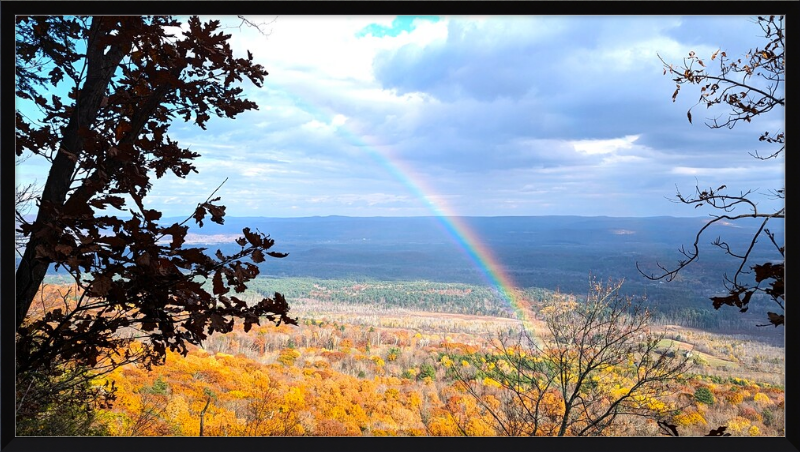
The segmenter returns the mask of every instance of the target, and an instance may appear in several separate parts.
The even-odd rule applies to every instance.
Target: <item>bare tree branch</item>
[[[261,34],[266,37],[270,36],[273,30],[265,31],[264,29],[269,26],[275,23],[279,16],[277,16],[273,19],[267,22],[256,23],[250,20],[246,17],[242,15],[237,15],[237,18],[241,20],[241,22],[237,28],[241,29],[243,25],[254,28]]]
[[[706,206],[725,214],[711,214],[712,219],[698,231],[690,250],[681,247],[680,251],[685,258],[670,267],[657,263],[658,273],[644,271],[637,261],[636,268],[647,279],[672,281],[680,272],[699,258],[700,252],[699,243],[705,231],[712,225],[723,220],[734,221],[750,218],[764,219],[741,251],[734,251],[729,242],[718,237],[711,243],[739,262],[732,276],[723,275],[724,286],[728,292],[727,296],[711,298],[716,309],[724,305],[736,306],[744,313],[752,295],[758,292],[768,295],[783,311],[784,291],[784,273],[783,268],[784,246],[778,244],[775,235],[765,227],[770,220],[784,220],[785,206],[769,212],[758,211],[758,198],[751,190],[743,191],[737,196],[726,195],[722,191],[727,187],[723,185],[716,189],[701,190],[697,185],[695,196],[685,197],[678,191],[675,201],[698,208]],[[679,68],[669,64],[659,55],[665,74],[669,73],[677,85],[672,97],[673,103],[684,85],[697,85],[701,89],[697,104],[704,104],[708,108],[721,103],[728,107],[727,119],[721,122],[715,119],[706,124],[712,128],[733,127],[740,121],[751,122],[752,118],[767,113],[777,106],[785,107],[785,99],[782,85],[785,80],[784,33],[784,16],[758,17],[756,21],[763,32],[766,43],[761,47],[752,48],[743,58],[729,58],[725,51],[718,50],[709,57],[711,61],[718,58],[719,72],[712,74],[707,71],[705,63],[692,50]],[[754,263],[752,258],[755,245],[762,234],[766,235],[779,253],[779,262]],[[779,157],[785,151],[785,132],[767,132],[758,137],[760,142],[770,145],[778,145],[778,149],[764,156],[755,151],[749,154],[760,161]],[[768,317],[774,326],[783,325],[783,315],[769,312]],[[785,187],[771,190],[772,199],[785,199]],[[742,280],[741,275],[751,274],[751,269],[755,274],[755,284]],[[747,208],[748,213],[732,214],[737,208]],[[691,123],[691,107],[686,115]]]
[[[545,320],[546,332],[534,339],[525,328],[516,333],[497,336],[496,351],[482,360],[472,360],[469,367],[452,365],[450,372],[479,406],[482,414],[493,420],[496,431],[508,436],[589,436],[606,434],[623,418],[636,417],[658,419],[668,414],[670,404],[663,401],[669,393],[669,384],[690,368],[689,356],[663,346],[663,335],[650,334],[649,314],[640,302],[618,294],[622,282],[604,284],[593,281],[587,299],[578,302],[568,296],[558,296],[542,305],[539,313]],[[470,357],[452,354],[450,359],[470,361]],[[653,408],[663,403],[663,408]]]

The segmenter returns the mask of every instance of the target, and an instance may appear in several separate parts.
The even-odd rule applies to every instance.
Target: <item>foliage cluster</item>
[[[504,374],[497,369],[512,358],[534,364],[533,356],[502,353],[488,340],[495,335],[477,318],[458,320],[437,319],[434,330],[423,318],[406,315],[394,324],[390,316],[355,314],[339,315],[335,309],[329,313],[317,311],[311,316],[299,310],[299,326],[256,327],[247,332],[237,326],[232,333],[210,335],[202,349],[192,347],[185,360],[172,353],[165,364],[148,371],[128,365],[94,383],[101,386],[107,379],[116,381],[118,401],[95,422],[113,435],[198,435],[199,415],[210,392],[213,396],[205,416],[205,435],[406,435],[504,435],[482,404],[499,407],[503,400],[498,394]],[[732,435],[749,435],[754,425],[761,435],[781,435],[783,389],[742,379],[686,376],[671,387],[674,394],[661,400],[665,407],[676,408],[665,419],[680,426],[682,435],[704,435],[709,428],[739,416],[748,422]],[[638,418],[620,423],[606,434],[639,435],[658,435],[656,422]],[[626,363],[617,368],[609,368],[601,374],[600,389],[620,390],[631,376],[624,369]],[[474,372],[484,397],[478,401],[456,377],[453,371]],[[707,387],[718,401],[712,407],[694,401],[694,394],[699,387]],[[551,391],[543,400],[552,418],[558,420],[559,397]],[[510,323],[494,331],[515,332]]]
[[[245,59],[234,56],[229,35],[220,31],[220,21],[202,22],[196,15],[183,22],[168,16],[39,16],[15,17],[15,52],[16,66],[15,155],[21,159],[35,158],[50,165],[41,193],[16,197],[20,260],[16,272],[15,328],[17,389],[28,396],[19,398],[16,412],[21,425],[45,415],[50,406],[71,405],[79,388],[87,381],[127,362],[150,367],[163,363],[168,350],[187,353],[189,345],[201,343],[210,333],[231,331],[237,319],[248,329],[261,321],[293,323],[286,300],[279,293],[249,304],[237,297],[260,272],[257,264],[285,254],[269,250],[275,243],[268,235],[245,227],[233,253],[207,253],[205,248],[185,246],[189,221],[224,223],[225,209],[212,194],[179,223],[161,224],[162,212],[144,206],[154,178],[170,173],[182,179],[196,171],[193,161],[200,156],[172,140],[169,134],[174,119],[181,119],[205,129],[212,116],[233,118],[258,106],[242,96],[244,79],[260,88],[268,72],[248,54]],[[61,305],[35,315],[31,310],[49,268],[66,270],[76,288],[61,299]],[[37,206],[33,221],[24,215],[33,200]],[[96,397],[85,395],[86,404]]]

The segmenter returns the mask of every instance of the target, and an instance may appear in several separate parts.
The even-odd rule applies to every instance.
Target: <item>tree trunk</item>
[[[123,42],[118,41],[105,52],[105,45],[98,41],[110,31],[110,26],[106,26],[102,17],[93,19],[89,31],[86,59],[87,69],[87,76],[75,102],[75,108],[62,137],[60,149],[53,161],[43,192],[34,227],[57,222],[60,208],[64,205],[75,168],[83,150],[83,139],[80,133],[82,129],[89,129],[97,117],[99,108],[113,74],[124,56],[130,51],[131,40]],[[43,256],[37,256],[37,248],[47,246],[48,238],[31,234],[24,253],[16,273],[16,328],[20,327],[43,280],[51,261]]]
[[[205,414],[209,406],[211,399],[210,395],[207,399],[207,403],[200,413],[200,415],[199,436],[204,436],[204,420]]]

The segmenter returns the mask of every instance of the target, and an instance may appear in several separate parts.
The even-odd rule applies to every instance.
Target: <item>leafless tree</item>
[[[27,224],[28,222],[26,215],[30,213],[32,208],[37,201],[41,192],[41,187],[37,186],[35,182],[30,183],[15,184],[15,220],[18,225]],[[20,258],[27,242],[27,239],[20,230],[15,230],[15,249]],[[27,160],[30,156],[18,157],[15,162],[15,166],[18,166]]]
[[[685,268],[698,260],[700,253],[699,243],[712,225],[722,222],[734,222],[752,218],[758,219],[760,224],[750,240],[742,246],[734,246],[719,237],[710,242],[738,261],[731,275],[724,273],[723,280],[727,295],[710,298],[716,310],[724,305],[735,306],[745,313],[753,295],[759,293],[767,295],[781,311],[767,313],[770,324],[777,326],[784,324],[784,260],[785,246],[768,227],[771,221],[784,221],[786,205],[770,210],[758,209],[759,201],[765,197],[780,200],[785,200],[785,187],[771,189],[766,193],[757,193],[749,189],[731,195],[726,184],[715,188],[702,188],[698,185],[692,195],[684,195],[678,189],[675,202],[700,208],[704,206],[712,208],[711,220],[698,231],[691,247],[679,249],[684,257],[674,267],[657,264],[659,272],[646,272],[637,264],[640,272],[649,279],[671,281]],[[662,60],[665,74],[669,73],[677,84],[672,97],[673,103],[684,85],[699,87],[700,95],[696,105],[704,105],[708,108],[721,104],[727,107],[727,114],[710,120],[705,124],[712,129],[732,128],[742,121],[749,123],[754,118],[785,105],[785,59],[784,55],[785,35],[784,16],[757,17],[756,23],[762,30],[766,43],[749,51],[743,58],[732,58],[719,49],[710,56],[709,62],[716,61],[719,70],[711,72],[704,61],[692,51],[679,67]],[[756,150],[750,154],[758,160],[775,159],[783,155],[785,148],[785,131],[778,130],[761,134],[759,141],[776,149],[763,156]],[[753,252],[759,239],[766,237],[775,252],[775,259],[765,262],[753,263]],[[692,120],[691,109],[686,113],[690,124]]]
[[[266,37],[270,36],[272,32],[272,29],[266,30],[267,27],[273,24],[278,20],[278,16],[271,20],[267,22],[261,22],[257,23],[249,19],[243,15],[237,15],[237,18],[241,21],[237,28],[241,29],[241,27],[245,25],[249,27],[254,28],[261,34]]]
[[[485,357],[486,363],[474,359],[470,367],[452,365],[451,373],[477,401],[484,412],[494,420],[496,431],[509,436],[591,436],[605,434],[624,419],[634,417],[658,419],[669,410],[669,404],[662,400],[670,391],[670,384],[681,377],[690,367],[689,357],[666,346],[662,336],[652,334],[648,326],[650,315],[641,302],[619,294],[622,282],[605,284],[593,281],[587,299],[579,301],[561,295],[547,303],[540,311],[547,329],[535,336],[526,328],[515,334],[499,334],[496,352]]]

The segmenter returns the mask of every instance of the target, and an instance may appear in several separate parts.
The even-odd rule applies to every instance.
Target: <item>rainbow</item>
[[[354,145],[362,149],[377,163],[406,187],[412,194],[423,202],[452,240],[475,266],[489,285],[493,287],[514,312],[516,316],[526,327],[530,326],[531,319],[530,312],[520,290],[511,277],[504,269],[492,251],[460,216],[459,217],[423,178],[417,176],[414,170],[402,160],[392,155],[391,150],[380,151],[387,146],[376,144],[369,144],[363,136],[344,126],[339,126],[337,132]],[[334,115],[328,113],[285,90],[280,90],[282,94],[289,96],[295,104],[325,123],[331,123]],[[274,82],[271,88],[275,89]]]

